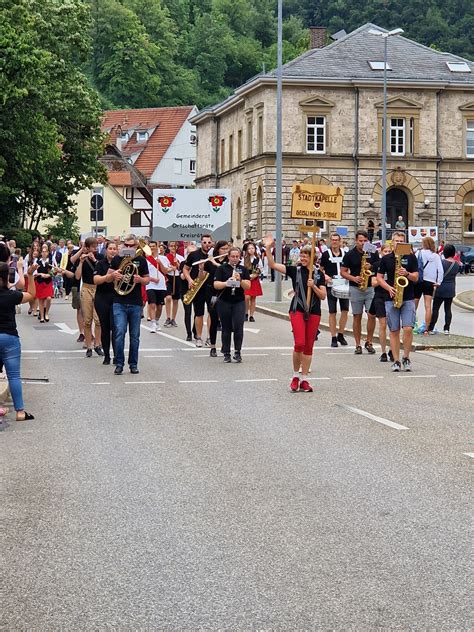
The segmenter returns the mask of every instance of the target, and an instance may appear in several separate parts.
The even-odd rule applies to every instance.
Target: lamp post
[[[381,213],[382,235],[382,243],[385,243],[387,235],[386,230],[387,213],[386,202],[387,184],[386,180],[387,168],[387,60],[388,38],[392,36],[398,35],[404,32],[400,27],[391,31],[383,32],[373,29],[368,30],[370,34],[381,36],[384,41],[384,54],[383,97],[383,120],[382,143],[382,196]]]
[[[275,260],[280,263],[282,259],[282,0],[278,0],[277,48],[277,100],[276,107],[277,111],[276,122],[276,193],[275,216]],[[280,273],[276,272],[275,279],[275,301],[279,303],[282,299],[282,279]]]

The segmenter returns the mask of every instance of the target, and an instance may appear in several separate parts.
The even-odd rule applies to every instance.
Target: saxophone
[[[403,301],[404,288],[407,287],[409,281],[406,277],[400,274],[401,262],[402,254],[400,251],[399,253],[395,252],[395,274],[394,281],[395,295],[393,298],[393,304],[395,308],[400,309],[402,305]]]
[[[206,281],[209,275],[208,271],[204,273],[197,277],[194,282],[192,286],[184,295],[182,300],[185,305],[189,305],[191,303]]]
[[[360,277],[361,275],[362,279],[358,287],[360,291],[366,291],[368,287],[368,283],[369,279],[374,273],[367,268],[367,260],[369,255],[366,251],[362,254]]]

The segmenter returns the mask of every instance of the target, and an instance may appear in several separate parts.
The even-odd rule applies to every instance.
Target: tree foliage
[[[88,4],[78,0],[0,0],[2,18],[0,24],[0,217],[3,222],[36,229],[41,220],[70,210],[75,193],[104,177],[104,171],[96,159],[102,147],[100,128],[100,101],[79,68],[90,55],[89,35],[84,35],[84,27],[89,25],[90,11]]]

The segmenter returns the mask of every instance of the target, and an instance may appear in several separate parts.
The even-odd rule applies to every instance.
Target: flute
[[[210,261],[219,259],[227,256],[227,253],[223,254],[222,254],[215,257],[209,257],[195,262],[191,265],[193,266]]]

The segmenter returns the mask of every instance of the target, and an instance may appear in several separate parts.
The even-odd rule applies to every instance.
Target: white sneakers
[[[161,327],[159,323],[159,320],[152,320],[150,323],[150,333],[156,333],[156,332],[161,330]]]

